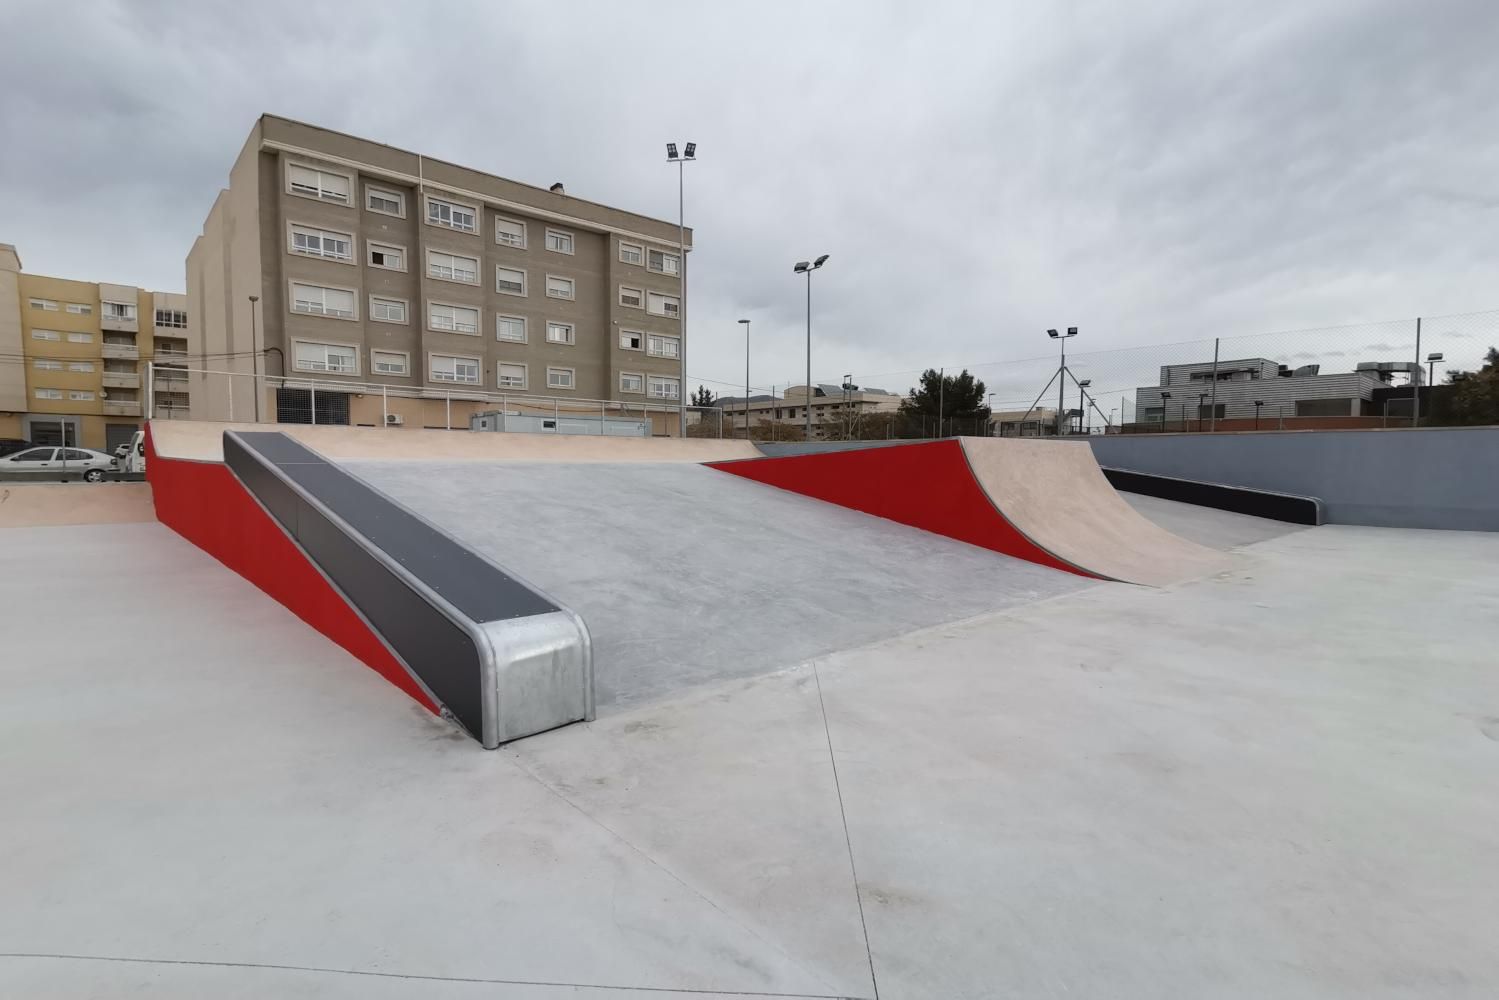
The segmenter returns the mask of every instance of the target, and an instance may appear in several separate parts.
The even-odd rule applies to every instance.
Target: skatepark
[[[0,978],[17,995],[129,985],[154,996],[671,996],[1482,996],[1499,978],[1492,941],[1499,685],[1492,673],[1499,534],[1291,523],[1114,491],[1084,444],[976,439],[775,454],[737,441],[620,440],[318,427],[153,422],[147,485],[15,486],[0,504],[0,596],[27,621],[57,621],[52,608],[88,605],[89,628],[15,631],[7,658],[6,799],[27,804],[0,834],[6,886]]]

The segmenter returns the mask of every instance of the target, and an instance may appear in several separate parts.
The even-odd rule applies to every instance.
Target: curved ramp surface
[[[1218,572],[1227,564],[1223,555],[1170,534],[1139,515],[1110,486],[1087,449],[1067,442],[966,438],[711,464],[715,469],[889,519],[1057,569],[1101,579],[1157,586]]]

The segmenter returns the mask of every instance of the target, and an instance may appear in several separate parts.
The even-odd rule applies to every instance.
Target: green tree
[[[695,407],[710,407],[714,405],[716,397],[714,393],[700,384],[692,396],[690,404]]]
[[[959,375],[943,376],[938,370],[928,369],[921,374],[919,386],[910,390],[908,398],[902,401],[901,412],[908,417],[939,417],[944,420],[955,418],[975,425],[988,420],[991,409],[985,404],[986,387],[984,382],[976,378],[965,369]]]
[[[1450,422],[1463,425],[1482,425],[1499,424],[1499,349],[1491,347],[1486,354],[1483,365],[1478,372],[1448,371],[1447,380],[1450,386]]]

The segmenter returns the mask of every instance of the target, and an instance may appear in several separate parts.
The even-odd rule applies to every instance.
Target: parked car
[[[0,458],[0,475],[20,473],[55,472],[59,474],[78,472],[86,482],[101,482],[107,473],[118,468],[118,460],[105,453],[76,447],[60,448],[46,446],[32,448],[11,454]]]
[[[21,439],[6,439],[0,438],[0,457],[33,447],[32,441]]]

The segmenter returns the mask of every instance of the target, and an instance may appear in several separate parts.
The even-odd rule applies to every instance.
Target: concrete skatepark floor
[[[0,529],[0,600],[17,622],[0,663],[0,794],[12,807],[0,829],[0,993],[7,995],[525,998],[675,996],[875,996],[910,997],[1492,997],[1498,990],[1499,811],[1498,535],[1332,527],[1283,532],[1150,504],[1163,523],[1185,518],[1238,555],[1232,572],[1160,590],[1078,581],[1057,595],[844,648],[769,674],[696,678],[686,693],[622,699],[599,719],[485,753],[214,561],[156,523]]]

